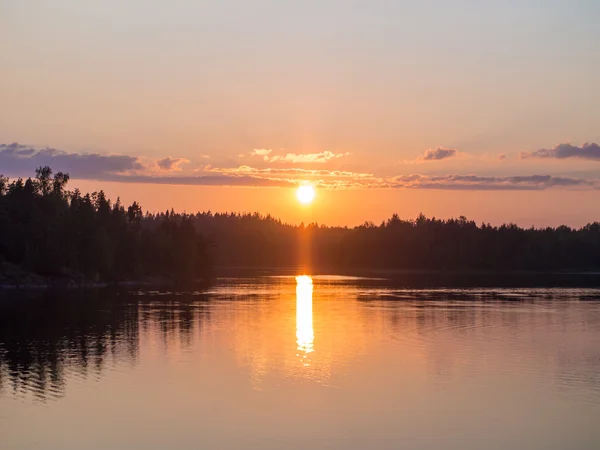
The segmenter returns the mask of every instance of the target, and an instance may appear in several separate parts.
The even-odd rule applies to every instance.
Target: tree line
[[[397,214],[378,225],[368,222],[356,227],[329,227],[316,224],[293,226],[271,217],[254,214],[216,213],[200,213],[195,216],[195,226],[215,244],[215,263],[222,266],[278,266],[285,265],[308,266],[327,269],[378,269],[456,271],[587,271],[600,269],[600,222],[595,222],[577,229],[566,226],[524,229],[514,224],[495,226],[485,223],[479,224],[464,217],[442,220],[421,215],[413,220],[403,220]]]
[[[8,280],[16,268],[25,272],[53,278],[61,277],[91,281],[125,281],[159,277],[167,279],[191,281],[208,276],[210,264],[206,240],[195,228],[192,218],[184,214],[163,214],[159,216],[144,215],[141,206],[136,202],[126,207],[118,200],[113,204],[102,191],[84,195],[77,189],[69,192],[66,188],[70,175],[61,172],[54,174],[49,167],[41,167],[36,170],[34,178],[10,180],[0,175],[0,268]]]
[[[482,270],[497,271],[585,271],[600,269],[600,223],[595,222],[578,229],[562,226],[555,228],[522,228],[514,224],[498,226],[476,223],[463,217],[442,220],[421,215],[413,220],[405,220],[395,215],[378,225],[368,222],[356,227],[330,227],[317,224],[292,225],[268,215],[252,214],[199,212],[195,214],[179,214],[172,211],[145,214],[137,201],[126,208],[119,199],[113,204],[102,191],[84,195],[76,189],[72,191],[65,189],[70,176],[45,167],[37,169],[35,178],[10,180],[0,175],[0,270],[7,271],[7,267],[18,267],[29,272],[46,276],[80,277],[89,280],[121,281],[158,277],[176,281],[208,278],[213,272],[213,267],[306,267],[327,270],[372,269],[464,271]]]

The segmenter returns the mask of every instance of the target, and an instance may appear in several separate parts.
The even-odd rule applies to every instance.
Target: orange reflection
[[[300,379],[329,384],[338,382],[352,362],[366,353],[367,342],[380,339],[384,329],[378,327],[372,328],[369,324],[380,323],[381,309],[365,308],[358,300],[358,290],[336,278],[329,278],[320,284],[312,277],[304,275],[285,279],[279,278],[266,279],[264,284],[258,286],[268,299],[258,300],[254,297],[246,297],[244,291],[252,292],[258,289],[256,285],[236,286],[238,294],[244,301],[223,303],[214,309],[211,316],[215,324],[226,323],[234,331],[226,336],[235,350],[237,363],[248,368],[252,384],[255,389],[262,389],[274,376],[289,379]]]
[[[306,358],[306,354],[310,353],[314,351],[314,342],[313,311],[312,307],[313,299],[313,282],[310,276],[303,275],[296,277],[296,329],[297,347],[298,351],[304,352],[303,358]]]

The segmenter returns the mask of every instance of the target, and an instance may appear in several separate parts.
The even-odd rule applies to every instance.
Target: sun
[[[297,188],[296,195],[299,202],[306,205],[312,203],[315,197],[315,190],[314,186],[308,184],[306,185],[302,185]]]

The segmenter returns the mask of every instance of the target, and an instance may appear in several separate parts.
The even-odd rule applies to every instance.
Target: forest
[[[522,228],[514,224],[497,225],[479,224],[462,217],[445,220],[420,216],[412,220],[403,220],[397,214],[378,225],[368,222],[356,227],[330,227],[313,224],[296,226],[285,224],[274,218],[257,214],[212,214],[208,212],[195,214],[194,225],[215,245],[214,263],[226,267],[306,266],[321,269],[375,269],[417,271],[596,271],[600,268],[600,223],[595,222],[578,229],[562,226],[555,228]]]
[[[53,174],[49,166],[36,169],[35,178],[10,180],[0,175],[0,280],[9,281],[14,278],[22,278],[24,273],[55,279],[96,282],[159,279],[186,281],[207,278],[210,274],[210,265],[206,239],[195,229],[192,216],[164,214],[157,216],[144,215],[141,206],[135,202],[126,208],[118,199],[113,205],[102,191],[89,194],[66,190],[69,174],[59,173]]]
[[[462,217],[445,220],[420,216],[413,220],[405,220],[395,215],[378,225],[368,222],[356,227],[330,227],[317,224],[287,224],[268,215],[254,214],[200,212],[192,214],[174,212],[144,213],[138,202],[126,207],[118,199],[113,204],[102,191],[89,194],[67,190],[68,174],[54,172],[48,167],[37,168],[34,178],[10,180],[0,175],[0,280],[10,280],[15,269],[45,277],[98,281],[118,281],[160,279],[176,281],[208,279],[224,267],[267,268],[311,268],[315,270],[347,270],[372,269],[430,271],[596,271],[600,269],[600,223],[595,222],[578,229],[562,226],[555,228],[522,228],[514,224],[498,226],[479,224]]]

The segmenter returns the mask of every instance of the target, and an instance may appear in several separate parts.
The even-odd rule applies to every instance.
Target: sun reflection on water
[[[297,286],[296,287],[296,327],[297,349],[300,352],[304,352],[302,358],[306,359],[306,355],[314,351],[314,339],[313,316],[312,306],[313,298],[313,282],[311,277],[306,275],[296,277]]]

